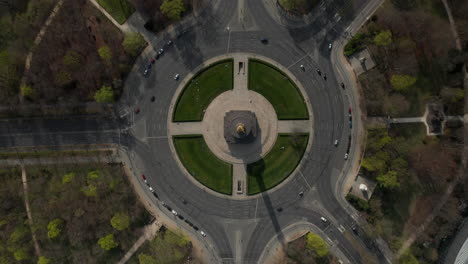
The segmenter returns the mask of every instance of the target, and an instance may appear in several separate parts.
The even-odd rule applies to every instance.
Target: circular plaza
[[[195,73],[184,78],[176,91],[169,110],[168,125],[169,140],[173,155],[182,170],[192,182],[207,191],[237,199],[247,199],[257,194],[274,188],[292,176],[311,144],[312,126],[313,122],[311,108],[302,88],[282,66],[266,58],[259,59],[247,54],[234,54],[210,60],[198,68]]]

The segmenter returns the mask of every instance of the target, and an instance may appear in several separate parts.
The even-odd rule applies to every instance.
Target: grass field
[[[126,0],[97,0],[97,1],[119,24],[123,24],[131,15],[135,10],[135,8]]]
[[[264,62],[251,59],[249,62],[248,83],[249,89],[259,93],[265,97],[273,106],[276,112],[278,119],[282,120],[289,119],[309,119],[307,108],[304,99],[296,85],[282,72],[276,68]]]
[[[173,140],[179,158],[189,173],[204,185],[213,190],[224,194],[231,195],[232,193],[232,165],[218,159],[211,151],[206,144],[203,137],[200,135],[192,135],[190,136],[182,136],[174,137]]]
[[[224,92],[233,89],[233,60],[229,59],[214,63],[196,74],[189,83],[188,83],[179,97],[174,111],[173,118],[173,122],[201,121],[203,119],[204,111],[215,97]]]
[[[279,184],[292,173],[299,163],[305,151],[309,138],[308,134],[300,134],[296,135],[288,134],[280,134],[278,137],[276,142],[271,151],[262,159],[254,163],[247,165],[248,187],[248,195],[252,195],[261,192],[265,191]]]

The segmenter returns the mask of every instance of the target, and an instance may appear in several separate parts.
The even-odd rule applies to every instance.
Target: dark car
[[[184,217],[179,214],[177,217],[181,220],[184,220]]]
[[[345,86],[343,82],[339,85],[341,85],[342,89],[345,89]]]
[[[140,113],[140,109],[139,108],[135,108],[134,113],[135,111],[135,115],[136,114]]]
[[[166,209],[171,212],[172,210],[172,208],[168,206],[165,206]]]
[[[194,230],[198,231],[200,229],[196,226],[194,225],[192,226]]]
[[[349,124],[350,130],[352,127],[352,121],[350,121]]]
[[[146,180],[146,176],[143,174],[141,174],[141,178],[144,180]]]
[[[150,99],[151,102],[154,102],[155,100],[155,96],[152,96]]]
[[[156,60],[153,58],[151,60],[151,64],[154,64]]]
[[[319,75],[321,76],[321,72],[318,68],[316,71],[318,74]]]
[[[326,74],[323,74],[323,79],[326,80],[327,80],[327,78]]]
[[[153,196],[158,199],[159,199],[159,197],[156,192],[153,192]]]
[[[262,38],[260,39],[261,43],[266,44],[268,44],[268,39],[266,38]]]
[[[160,58],[160,54],[155,54],[157,55],[153,58],[156,60],[158,60]]]

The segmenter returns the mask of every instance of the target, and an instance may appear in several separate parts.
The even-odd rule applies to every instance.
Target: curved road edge
[[[346,210],[358,223],[364,221],[360,219],[358,211],[351,206],[344,198],[346,193],[350,188],[360,168],[360,164],[365,152],[366,132],[363,121],[366,118],[360,108],[361,96],[358,89],[359,85],[354,71],[344,55],[344,47],[348,40],[345,36],[351,36],[358,31],[369,18],[384,2],[384,0],[377,0],[375,1],[370,1],[352,23],[346,29],[343,35],[338,38],[334,43],[334,47],[331,54],[331,61],[337,76],[340,76],[350,92],[348,99],[353,111],[357,125],[354,126],[352,146],[353,151],[349,161],[341,173],[334,189],[335,195],[342,208]],[[389,264],[393,258],[393,254],[389,249],[385,242],[377,244],[383,255]]]
[[[320,228],[309,222],[304,221],[300,221],[290,225],[283,229],[283,233],[285,238],[285,241],[290,242],[296,239],[301,237],[307,233],[312,232],[318,235],[323,238],[325,242],[329,245],[330,252],[336,257],[345,263],[351,264],[349,260],[338,247]],[[276,253],[278,253],[282,250],[281,245],[276,236],[275,236],[270,239],[259,258],[258,263],[273,263]]]

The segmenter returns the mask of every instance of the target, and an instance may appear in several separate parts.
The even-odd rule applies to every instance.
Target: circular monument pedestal
[[[206,142],[211,151],[220,159],[230,163],[239,164],[245,164],[252,163],[264,157],[273,146],[277,137],[277,118],[276,113],[272,105],[261,95],[250,90],[239,90],[235,91],[231,90],[223,93],[214,99],[206,110],[203,120],[203,135]]]

